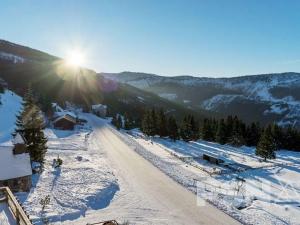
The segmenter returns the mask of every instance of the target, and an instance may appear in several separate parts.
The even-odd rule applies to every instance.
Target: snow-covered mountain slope
[[[95,72],[86,68],[80,68],[80,70],[75,70],[65,65],[64,60],[40,51],[6,41],[0,39],[0,87],[2,82],[14,92],[22,96],[30,83],[35,93],[39,96],[44,96],[53,102],[61,102],[68,101],[83,106],[88,110],[92,104],[103,104],[107,105],[111,114],[120,113],[124,114],[125,112],[138,122],[146,109],[155,107],[164,109],[180,119],[182,115],[194,113],[193,111],[166,99],[124,83],[108,80],[102,76],[98,76]],[[196,114],[200,117],[203,112]]]
[[[101,73],[107,78],[126,83],[141,89],[146,90],[167,98],[179,103],[186,105],[194,109],[200,108],[226,114],[236,114],[248,121],[258,120],[262,122],[270,122],[274,120],[283,125],[293,125],[300,126],[300,73],[284,73],[257,75],[228,78],[214,78],[185,76],[171,77],[164,77],[151,74],[124,72],[119,74]]]
[[[0,94],[0,103],[1,101],[0,108],[0,143],[10,140],[11,136],[11,133],[14,131],[16,118],[17,113],[19,112],[21,108],[22,98],[14,93],[14,92],[7,90],[5,90],[3,94]]]

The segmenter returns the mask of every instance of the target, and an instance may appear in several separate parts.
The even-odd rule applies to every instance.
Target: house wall
[[[18,154],[27,153],[27,149],[25,144],[15,144],[13,150],[13,154]]]
[[[107,112],[106,108],[99,108],[97,109],[93,109],[93,113],[97,115],[97,116],[104,117],[106,116]]]
[[[30,191],[30,189],[32,185],[31,175],[27,176],[12,179],[0,181],[0,187],[3,186],[7,186],[14,192],[26,192]]]
[[[68,120],[60,119],[62,120],[59,120],[54,123],[54,127],[59,129],[66,130],[73,130],[74,128],[74,126],[75,124]]]

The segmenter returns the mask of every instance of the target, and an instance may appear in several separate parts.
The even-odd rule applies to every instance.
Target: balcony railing
[[[6,202],[18,225],[32,225],[32,223],[19,203],[11,191],[8,187],[0,187],[0,192],[1,198],[0,196],[0,201],[4,201]]]

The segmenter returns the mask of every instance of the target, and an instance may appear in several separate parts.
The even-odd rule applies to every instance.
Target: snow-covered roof
[[[18,154],[14,155],[13,152],[13,146],[0,146],[0,180],[6,180],[20,177],[27,176],[32,174],[32,171],[30,161],[30,157],[28,153]]]
[[[56,103],[52,103],[52,107],[54,108],[56,112],[63,112],[64,110]]]
[[[12,141],[13,144],[25,144],[25,140],[23,136],[20,134],[18,132]]]
[[[97,105],[92,105],[92,109],[106,108],[105,109],[108,107],[106,105],[100,104],[95,104]]]
[[[74,118],[75,120],[77,117],[73,112],[67,111],[63,111],[61,112],[55,112],[55,115],[59,117],[62,117],[67,115]]]
[[[69,114],[65,114],[65,115],[59,117],[54,120],[53,123],[55,123],[60,120],[65,119],[71,122],[76,123],[76,118],[72,117],[71,115],[71,118]]]

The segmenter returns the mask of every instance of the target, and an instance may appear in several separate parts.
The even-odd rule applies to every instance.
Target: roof
[[[108,107],[106,105],[100,104],[95,104],[97,105],[92,105],[92,109],[97,109],[102,108],[106,109]]]
[[[24,137],[19,133],[18,132],[14,138],[13,137],[12,143],[15,144],[25,144],[26,142]]]
[[[13,152],[13,146],[0,146],[0,180],[5,180],[32,175],[31,163],[30,162],[30,157],[28,153],[18,154],[14,155]]]
[[[69,116],[74,118],[75,120],[77,117],[73,112],[67,111],[63,111],[61,112],[55,112],[55,115],[59,117],[61,117],[65,115],[69,115]]]
[[[67,114],[62,116],[61,116],[57,118],[52,122],[55,123],[58,121],[63,120],[67,120],[75,124],[76,124],[76,118],[74,118],[71,116]]]
[[[64,110],[56,103],[52,103],[52,107],[54,108],[56,112],[63,112]]]

